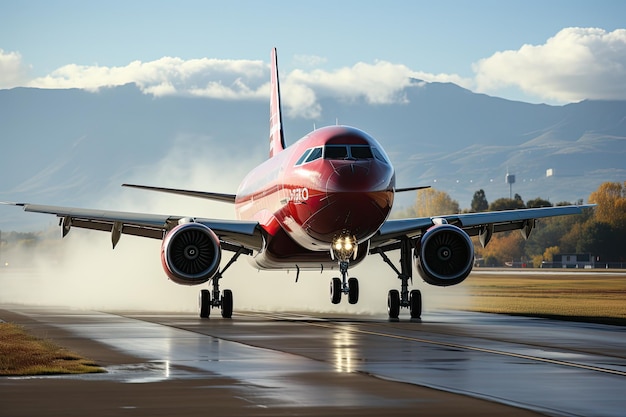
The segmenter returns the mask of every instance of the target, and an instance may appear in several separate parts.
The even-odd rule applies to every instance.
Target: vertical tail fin
[[[276,48],[273,48],[271,55],[271,71],[270,114],[270,134],[269,138],[270,144],[270,150],[269,154],[271,158],[285,148],[284,136],[282,126],[282,121],[280,97],[280,93],[278,73],[277,54]]]

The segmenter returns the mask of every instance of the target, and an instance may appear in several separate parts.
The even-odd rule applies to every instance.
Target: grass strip
[[[0,376],[22,376],[68,374],[99,373],[106,371],[94,363],[49,341],[30,336],[21,326],[0,322]]]
[[[565,273],[556,275],[526,274],[520,272],[515,274],[487,274],[473,273],[466,282],[469,298],[463,303],[462,308],[471,311],[550,318],[572,321],[589,322],[626,326],[626,274],[609,276],[600,273],[592,275],[571,273]]]

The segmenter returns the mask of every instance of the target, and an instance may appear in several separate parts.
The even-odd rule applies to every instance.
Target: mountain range
[[[268,152],[268,102],[261,100],[226,100],[175,96],[155,97],[144,94],[133,84],[91,92],[77,89],[58,90],[21,88],[0,91],[0,200],[91,207],[104,203],[108,209],[117,209],[121,183],[130,182],[232,193],[247,170],[263,161]],[[604,181],[624,181],[626,177],[626,101],[586,101],[560,106],[517,102],[475,93],[450,83],[425,83],[415,81],[402,92],[402,100],[391,104],[371,104],[363,100],[318,99],[323,112],[318,120],[284,117],[283,124],[288,145],[316,127],[338,123],[362,128],[380,141],[396,167],[398,187],[429,185],[446,192],[464,208],[469,207],[474,192],[483,188],[489,201],[518,193],[525,200],[540,197],[553,202],[585,200]],[[15,208],[5,207],[0,211],[0,229],[21,230],[25,218],[14,215]],[[414,193],[405,193],[397,199],[399,206],[412,205]],[[515,184],[506,184],[506,173],[515,175]],[[209,213],[176,213],[212,217]]]

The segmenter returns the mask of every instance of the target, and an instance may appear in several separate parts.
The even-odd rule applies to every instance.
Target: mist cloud
[[[499,52],[474,64],[477,90],[484,92],[494,92],[504,87],[515,86],[526,92],[546,99],[564,102],[579,101],[585,99],[626,99],[626,29],[620,29],[610,32],[596,28],[565,28],[541,45],[523,45],[520,49]]]
[[[111,250],[111,236],[107,233],[73,228],[67,237],[61,240],[61,229],[55,226],[55,240],[45,245],[45,250],[24,250],[7,258],[13,266],[12,256],[28,260],[27,267],[8,267],[0,272],[0,303],[57,306],[106,311],[117,310],[197,312],[198,291],[206,286],[187,287],[175,284],[167,279],[160,262],[161,241],[123,235],[115,250]],[[295,271],[257,271],[244,256],[225,273],[220,286],[234,290],[235,310],[302,311],[321,313],[377,314],[385,318],[387,290],[400,286],[394,272],[377,256],[370,256],[364,263],[350,270],[350,274],[360,279],[361,296],[358,305],[349,305],[345,299],[340,305],[331,305],[328,291],[330,279],[340,274],[336,271],[302,271],[297,283]],[[204,156],[211,150],[211,139],[179,135],[158,163],[143,167],[127,178],[129,182],[232,193],[245,174],[259,162],[254,155],[248,157],[220,155],[209,164]],[[118,189],[91,203],[88,207],[162,214],[233,219],[235,215],[233,205],[200,199],[132,189]],[[415,284],[424,290],[426,311],[455,305],[453,299],[464,294],[464,289],[445,290],[425,285],[416,275]],[[223,252],[222,267],[233,253]],[[391,259],[397,259],[397,253],[390,253]],[[219,310],[213,310],[212,315],[220,316]],[[189,147],[189,143],[197,144],[195,148]]]

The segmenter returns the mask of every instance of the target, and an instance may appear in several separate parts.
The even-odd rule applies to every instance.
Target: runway
[[[91,415],[202,415],[218,411],[222,415],[416,415],[504,415],[623,416],[626,409],[626,328],[452,311],[428,312],[421,322],[390,322],[384,317],[286,313],[236,312],[232,320],[217,318],[202,320],[190,314],[113,313],[38,307],[1,306],[0,319],[15,322],[95,360],[106,367],[107,374],[30,378],[0,378],[0,415],[82,415],[89,410]],[[66,403],[50,402],[50,395],[68,398]],[[83,405],[76,393],[85,390]]]

